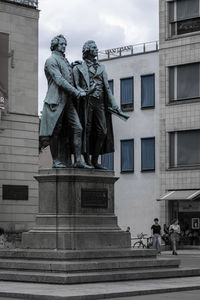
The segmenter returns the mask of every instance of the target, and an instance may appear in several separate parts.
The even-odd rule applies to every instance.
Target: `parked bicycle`
[[[151,237],[147,237],[146,238],[147,234],[144,234],[143,232],[139,234],[138,233],[137,238],[132,238],[132,240],[136,240],[137,241],[133,244],[133,248],[149,248],[147,249],[151,248],[152,244],[152,237],[150,236]]]

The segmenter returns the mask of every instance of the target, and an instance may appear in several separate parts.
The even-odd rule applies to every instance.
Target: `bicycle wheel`
[[[145,248],[146,246],[140,241],[138,241],[134,243],[133,248]]]

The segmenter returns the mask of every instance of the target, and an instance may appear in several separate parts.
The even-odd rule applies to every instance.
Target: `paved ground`
[[[175,256],[181,259],[181,266],[184,267],[200,267],[200,250],[179,250],[178,252],[178,256]],[[174,257],[171,253],[171,251],[166,251],[161,254],[164,257]],[[200,300],[200,297],[199,298]]]
[[[145,295],[121,298],[114,298],[114,300],[189,300],[187,299],[194,300],[199,300],[200,298],[200,291],[198,290],[194,290],[196,291],[188,291],[172,293],[159,294],[149,295]],[[113,298],[109,299],[112,300],[112,299]],[[6,300],[8,300],[7,298]]]
[[[130,297],[110,298],[110,300],[167,300],[189,300],[187,299],[194,300],[200,300],[200,290],[194,290],[190,291],[181,291],[173,293],[172,292],[149,295],[131,296]],[[200,267],[200,250],[179,250],[178,252],[178,256],[181,260],[181,266],[186,267]],[[166,251],[161,254],[164,257],[172,257],[171,251]],[[160,280],[156,282],[158,282],[158,284],[160,284]],[[197,285],[198,283],[199,277],[197,280]],[[183,277],[182,281],[185,282]],[[161,280],[161,281],[163,285],[163,280]],[[199,282],[199,287],[200,285],[200,280]]]
[[[87,284],[63,285],[27,283],[18,282],[10,282],[0,281],[0,300],[15,300],[23,299],[46,300],[94,300],[98,299],[141,300],[155,300],[159,299],[184,300],[188,299],[193,300],[200,299],[200,277],[193,277],[178,278],[166,279],[159,279],[147,280],[131,281],[111,282]],[[178,256],[181,260],[181,265],[184,267],[200,267],[200,250],[181,250]],[[162,257],[172,257],[171,252],[163,252]],[[168,293],[173,289],[173,293]],[[188,290],[184,290],[186,286]]]

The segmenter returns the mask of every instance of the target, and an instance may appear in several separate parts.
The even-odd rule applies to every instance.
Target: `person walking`
[[[151,227],[153,240],[153,248],[156,249],[158,254],[161,254],[161,227],[158,222],[159,222],[158,218],[156,218],[154,219],[154,223]]]
[[[179,240],[180,232],[180,227],[178,223],[178,219],[174,219],[172,222],[172,223],[169,228],[170,239],[172,244],[172,255],[177,255],[177,244]]]

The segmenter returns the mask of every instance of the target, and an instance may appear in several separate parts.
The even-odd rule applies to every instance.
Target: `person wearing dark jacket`
[[[154,221],[154,223],[151,227],[153,239],[153,248],[156,249],[158,254],[162,253],[161,252],[161,227],[158,222],[159,222],[158,218],[155,218]]]

